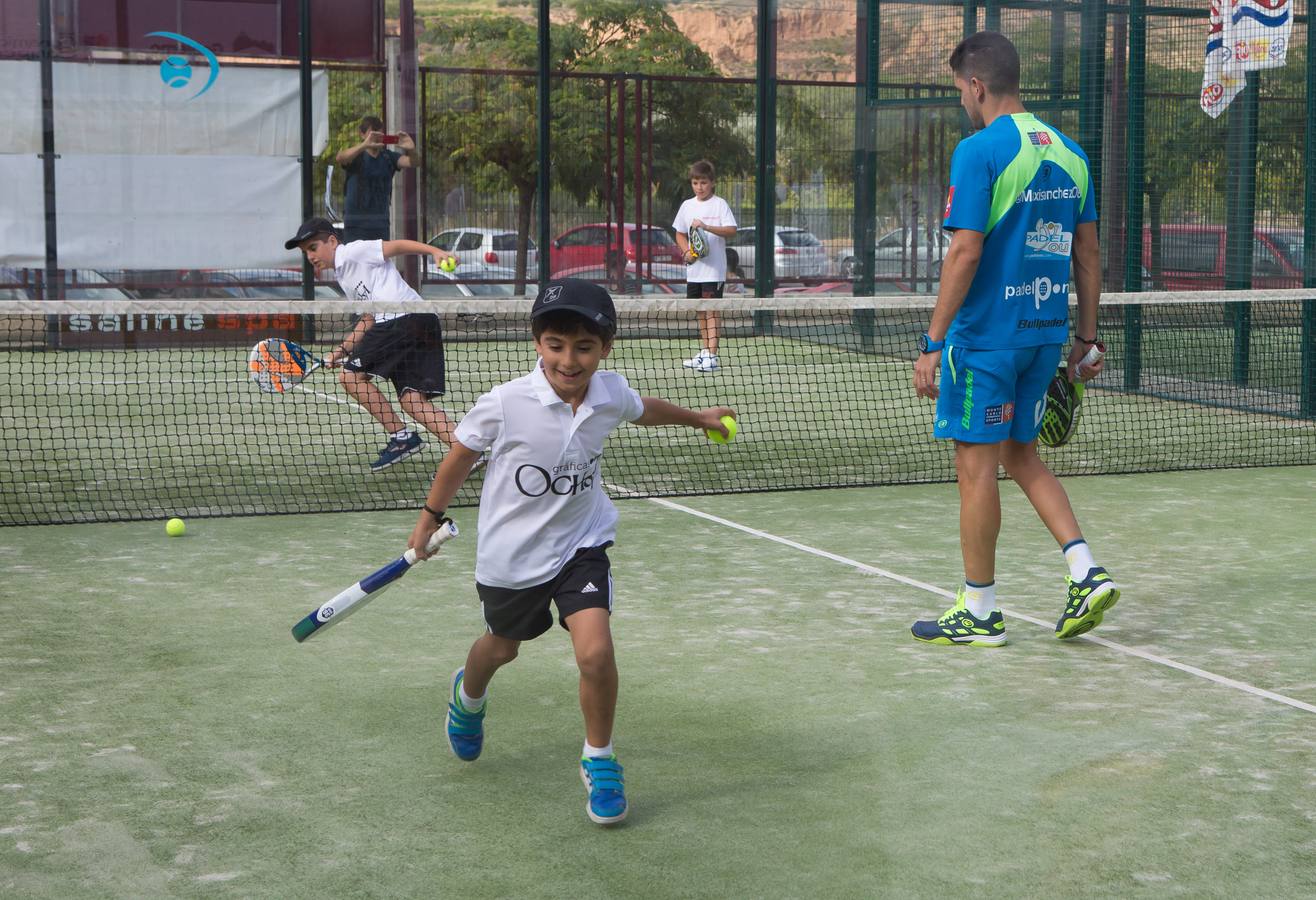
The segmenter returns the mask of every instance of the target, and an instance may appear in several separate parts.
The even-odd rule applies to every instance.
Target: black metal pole
[[[758,52],[756,85],[757,95],[756,151],[758,162],[756,186],[756,205],[755,292],[762,297],[771,296],[774,290],[776,173],[777,14],[778,0],[758,0],[757,43]]]
[[[42,118],[42,146],[45,234],[45,270],[42,296],[48,300],[61,300],[63,292],[58,270],[56,186],[53,68],[53,48],[51,0],[39,0],[39,40]]]
[[[549,0],[539,0],[538,5],[538,149],[538,182],[537,195],[538,207],[539,283],[542,287],[550,278],[551,233],[550,222],[550,171],[549,167],[550,147],[550,93],[549,70],[551,43],[549,13]]]
[[[310,0],[299,0],[299,52],[301,168],[302,180],[302,217],[304,221],[312,217],[314,213],[314,169],[312,113],[313,98],[311,60],[311,23]],[[302,297],[306,302],[314,299],[314,273],[308,259],[303,258]]]
[[[401,107],[398,118],[404,131],[419,141],[416,110],[416,87],[418,72],[414,9],[413,0],[399,0],[400,55],[399,91]],[[413,166],[403,170],[403,239],[419,240],[417,225],[417,159],[413,159]],[[414,254],[403,257],[404,277],[414,289],[420,286],[420,258]]]
[[[880,0],[857,0],[858,25],[857,30],[856,76],[858,81],[855,99],[854,174],[855,184],[852,235],[855,266],[853,288],[855,296],[871,296],[874,292],[876,193],[876,104],[879,99],[880,65]]]

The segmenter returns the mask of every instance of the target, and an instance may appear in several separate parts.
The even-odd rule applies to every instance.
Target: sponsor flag
[[[1247,71],[1285,66],[1292,23],[1292,0],[1212,0],[1201,102],[1202,109],[1213,118],[1220,116],[1244,85]]]

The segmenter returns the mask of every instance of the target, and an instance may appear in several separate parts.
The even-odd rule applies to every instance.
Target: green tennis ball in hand
[[[439,266],[442,271],[449,273],[454,272],[457,267],[457,261],[455,257],[447,257],[440,262]]]
[[[731,415],[723,415],[720,420],[724,426],[728,429],[728,435],[725,437],[720,433],[714,430],[706,430],[705,432],[708,438],[713,442],[719,444],[726,444],[731,442],[736,436],[738,432],[738,427],[737,422]]]

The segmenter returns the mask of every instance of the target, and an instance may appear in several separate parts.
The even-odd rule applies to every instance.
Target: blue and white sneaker
[[[370,464],[371,472],[379,472],[419,452],[426,445],[418,433],[412,431],[407,439],[391,438],[386,446],[381,451],[377,459]]]
[[[1059,639],[1068,639],[1084,634],[1102,623],[1104,612],[1114,606],[1120,597],[1120,589],[1104,568],[1099,566],[1090,569],[1084,579],[1076,582],[1072,577],[1067,577],[1068,590],[1066,607],[1056,625],[1055,632]]]
[[[598,758],[582,757],[580,763],[581,778],[589,793],[586,810],[590,820],[601,825],[617,824],[626,818],[628,808],[624,792],[623,770],[615,755]]]
[[[446,730],[451,749],[458,758],[465,761],[473,761],[481,755],[483,742],[483,722],[488,706],[487,701],[477,713],[469,712],[461,702],[459,692],[464,673],[464,667],[456,670],[452,675],[446,723]]]
[[[962,587],[957,596],[957,603],[935,620],[916,621],[910,630],[915,639],[927,643],[948,645],[952,644],[993,647],[1003,646],[1007,642],[1003,617],[1000,609],[994,609],[986,619],[979,619],[972,614],[965,605],[964,592]]]

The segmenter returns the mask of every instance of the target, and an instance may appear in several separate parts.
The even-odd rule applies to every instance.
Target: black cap
[[[295,236],[285,242],[285,249],[290,250],[297,248],[299,244],[318,235],[337,234],[333,225],[328,219],[317,217],[308,220],[301,225]]]
[[[559,309],[566,309],[576,312],[597,323],[615,327],[616,315],[614,303],[608,291],[598,284],[576,278],[565,278],[547,282],[536,297],[531,312],[531,318]]]

